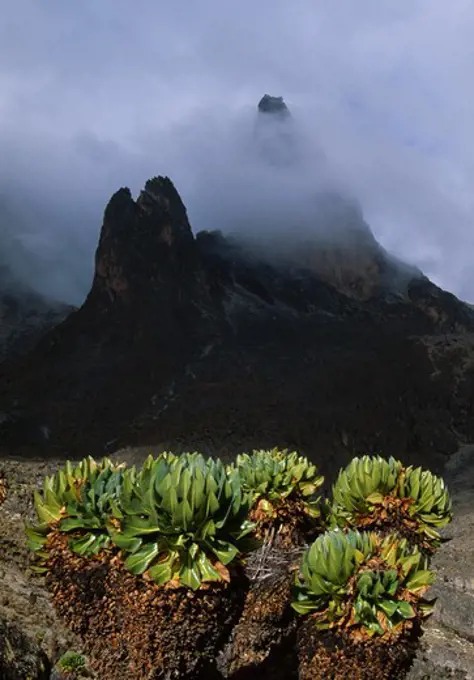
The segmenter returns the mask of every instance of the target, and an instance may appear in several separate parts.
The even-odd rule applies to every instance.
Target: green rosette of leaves
[[[135,574],[144,574],[159,585],[185,586],[195,590],[206,582],[230,580],[229,566],[256,545],[249,536],[255,526],[248,520],[251,496],[243,491],[238,470],[227,471],[225,466],[219,459],[207,458],[197,452],[175,456],[161,456],[154,460],[149,460],[133,482],[127,478],[124,483],[115,515],[117,526],[110,533],[112,541],[122,552],[125,568]]]

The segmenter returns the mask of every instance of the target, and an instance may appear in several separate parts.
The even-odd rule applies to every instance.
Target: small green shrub
[[[60,670],[67,673],[72,673],[83,670],[87,667],[87,662],[85,656],[79,653],[72,651],[66,651],[60,658],[57,662],[56,666]]]

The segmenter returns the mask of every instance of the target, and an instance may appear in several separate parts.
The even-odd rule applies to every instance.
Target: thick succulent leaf
[[[397,562],[398,544],[390,535],[385,543],[384,541],[382,552],[383,557],[387,564],[391,566],[391,567],[395,566]]]
[[[80,517],[70,517],[61,520],[59,526],[60,530],[66,532],[73,531],[79,529],[99,529],[102,527],[102,523],[99,518],[95,517],[86,518]]]
[[[25,531],[27,538],[28,549],[34,552],[41,550],[44,546],[47,540],[47,535],[49,532],[49,528],[47,525],[43,525],[43,527],[28,527]]]
[[[213,541],[206,541],[206,544],[209,548],[217,557],[221,562],[225,565],[229,564],[237,555],[239,551],[237,547],[233,544],[229,542],[223,540],[215,539],[211,540]]]
[[[106,537],[102,535],[98,535],[89,533],[80,538],[71,538],[69,542],[69,546],[72,551],[80,555],[89,555],[96,554],[104,545],[104,540]]]
[[[322,576],[314,572],[309,575],[310,579],[311,593],[316,596],[325,596],[331,594],[336,588],[334,584],[327,580]]]
[[[218,500],[213,489],[210,487],[207,491],[206,502],[206,515],[209,516],[215,514],[219,509],[220,505]]]
[[[44,522],[49,524],[53,524],[59,520],[61,516],[61,512],[55,504],[53,507],[48,506],[43,500],[38,491],[34,491],[34,503],[36,512],[41,522]]]
[[[182,584],[196,591],[201,585],[201,575],[199,567],[195,559],[194,559],[187,553],[179,572],[179,577]]]
[[[438,531],[431,526],[425,525],[422,528],[422,530],[425,535],[436,543],[440,540],[440,535]]]
[[[188,531],[191,527],[193,520],[193,511],[186,497],[178,505],[174,514],[173,515],[173,519],[177,526],[179,526],[184,532]]]
[[[109,533],[112,543],[120,549],[129,553],[135,553],[141,546],[143,542],[143,538],[135,536],[126,535],[109,527],[108,528]]]
[[[406,582],[405,586],[410,592],[415,593],[419,591],[425,591],[426,588],[433,584],[434,580],[434,572],[427,570],[420,570],[415,572],[414,572]]]
[[[387,617],[392,618],[396,613],[398,609],[398,604],[396,601],[387,599],[382,599],[377,603],[377,607],[381,609],[385,613]]]
[[[431,615],[433,612],[435,606],[436,600],[436,598],[430,601],[420,601],[418,604],[418,609],[420,613],[423,617],[427,617]]]
[[[241,479],[243,490],[252,494],[255,502],[261,498],[267,499],[270,503],[269,509],[275,501],[280,501],[293,494],[303,500],[311,500],[311,496],[315,494],[324,481],[323,477],[317,474],[316,466],[309,463],[309,461],[295,452],[281,451],[277,449],[267,451],[255,451],[251,454],[241,454],[237,456],[236,467]]]
[[[153,523],[152,524],[148,518],[135,515],[130,515],[122,522],[122,533],[126,536],[143,536],[160,533],[164,527]]]
[[[357,589],[363,597],[367,597],[372,588],[373,582],[373,572],[365,571],[360,574],[358,578],[357,585]]]
[[[298,613],[304,615],[314,612],[317,607],[314,602],[308,599],[296,600],[292,601],[291,605],[294,610]]]
[[[194,474],[194,478],[191,486],[190,495],[190,503],[194,516],[204,504],[205,479],[203,471],[197,468]]]
[[[213,565],[211,561],[205,553],[204,551],[200,550],[195,558],[198,568],[200,572],[202,581],[218,581],[222,580],[221,574]]]
[[[176,558],[176,554],[170,554],[167,559],[161,560],[149,568],[148,572],[147,572],[151,579],[158,585],[163,585],[172,580],[174,572],[173,569]]]
[[[119,520],[123,519],[125,515],[124,514],[120,506],[120,505],[119,501],[111,497],[110,502],[110,510],[112,517]]]
[[[333,504],[330,522],[331,527],[338,525],[342,527],[347,525],[358,526],[360,517],[371,516],[377,512],[377,508],[389,494],[402,499],[407,498],[414,501],[405,507],[408,517],[418,520],[421,532],[436,546],[440,537],[432,530],[436,527],[445,526],[452,518],[450,497],[443,480],[425,469],[409,467],[405,469],[400,462],[392,458],[387,461],[379,456],[364,456],[360,458],[354,458],[346,469],[341,470],[333,488]]]
[[[159,553],[159,547],[157,543],[152,543],[142,547],[136,552],[131,555],[126,559],[124,564],[126,568],[134,574],[143,574],[150,566]]]
[[[75,466],[68,461],[61,473],[45,479],[43,497],[37,494],[36,501],[41,524],[55,526],[60,519],[60,530],[66,533],[81,532],[81,536],[71,536],[70,547],[80,554],[89,555],[111,546],[118,548],[123,552],[126,568],[139,575],[147,571],[161,583],[178,576],[189,587],[197,587],[198,580],[227,580],[230,574],[224,566],[238,557],[241,551],[250,549],[250,539],[254,526],[247,519],[251,501],[251,493],[243,493],[238,470],[228,471],[221,461],[203,457],[199,452],[177,456],[163,454],[155,459],[149,457],[138,474],[134,468],[126,470],[105,458],[99,463],[88,457]],[[45,537],[34,534],[30,545],[39,552]],[[169,555],[174,555],[174,566],[170,566]],[[302,468],[296,471],[299,478]]]
[[[375,505],[376,504],[380,504],[384,501],[385,496],[379,492],[373,492],[366,496],[366,501],[371,504]]]
[[[317,611],[319,623],[329,625],[353,625],[354,620],[363,630],[366,635],[379,635],[394,629],[403,620],[417,616],[424,601],[420,599],[433,577],[433,572],[421,568],[427,561],[416,548],[410,548],[406,539],[399,539],[394,536],[383,538],[375,533],[333,530],[319,537],[303,555],[300,571],[295,581],[293,603],[293,608],[301,614]],[[414,597],[418,608],[403,599],[407,590]],[[356,596],[353,600],[353,575],[356,579]],[[357,550],[358,560],[353,558]],[[391,564],[387,565],[387,554]]]
[[[209,537],[216,535],[217,529],[218,527],[221,528],[220,522],[217,528],[215,521],[211,518],[202,524],[204,525],[200,529],[198,533],[199,537],[203,540]]]
[[[54,491],[49,488],[45,488],[44,493],[44,503],[51,511],[59,513],[63,504],[60,501],[60,497]]]
[[[397,604],[397,610],[400,615],[405,619],[415,618],[415,610],[409,602],[403,601],[399,601]]]

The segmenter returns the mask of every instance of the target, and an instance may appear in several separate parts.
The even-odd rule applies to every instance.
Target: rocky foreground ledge
[[[8,498],[0,510],[0,680],[58,680],[59,676],[53,669],[56,661],[66,650],[81,651],[79,642],[58,621],[41,578],[33,574],[29,568],[30,560],[23,532],[26,520],[33,519],[32,490],[40,487],[44,476],[55,471],[64,461],[32,461],[4,460],[0,465],[4,470],[10,485]],[[433,565],[438,577],[432,593],[438,597],[436,612],[428,623],[418,656],[408,676],[408,680],[474,680],[474,445],[465,446],[450,460],[444,475],[453,496],[455,517],[453,522],[444,532],[446,541],[434,559]],[[125,450],[114,455],[117,459],[140,463],[145,456],[142,450]],[[94,677],[87,669],[82,677]]]
[[[437,606],[424,635],[419,655],[409,676],[409,680],[438,680],[452,678],[459,680],[472,680],[474,676],[474,446],[464,446],[449,462],[444,475],[453,497],[454,521],[442,533],[447,540],[433,560],[433,566],[437,573],[437,580],[431,591],[438,598]]]

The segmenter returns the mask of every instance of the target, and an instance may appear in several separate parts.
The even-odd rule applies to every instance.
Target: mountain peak
[[[184,267],[190,276],[196,271],[195,245],[185,206],[169,177],[159,177],[149,179],[135,202],[128,188],[121,188],[111,198],[105,210],[103,223],[95,259],[95,273],[91,296],[95,298],[108,299],[113,303],[118,297],[125,301],[142,296],[145,291],[158,286],[163,290],[163,283],[169,279],[175,281],[181,276],[179,270]]]
[[[280,116],[287,117],[291,115],[289,110],[282,96],[272,96],[266,93],[261,99],[258,105],[258,112],[266,114],[272,114]]]

